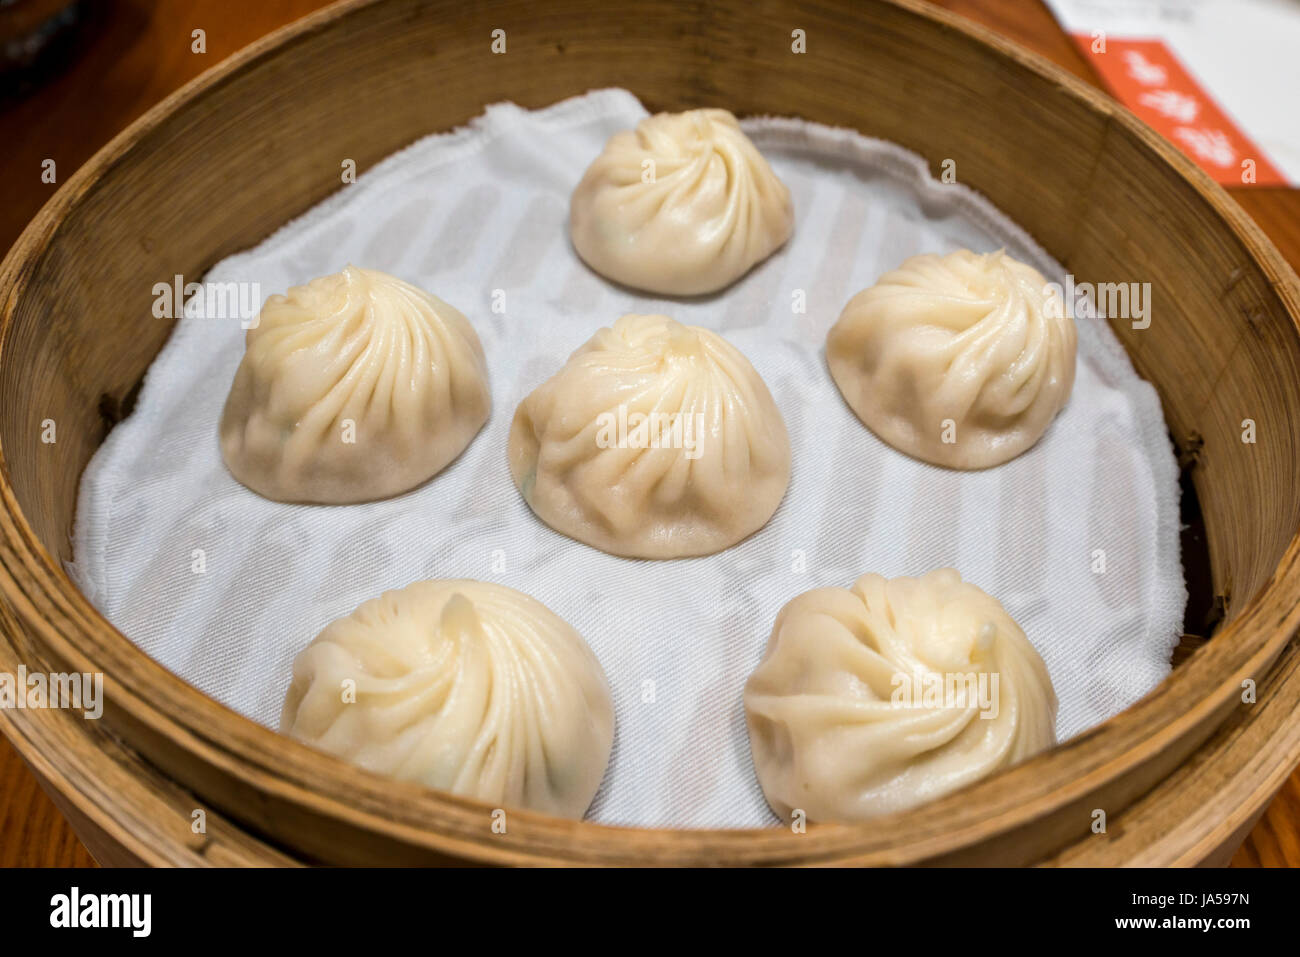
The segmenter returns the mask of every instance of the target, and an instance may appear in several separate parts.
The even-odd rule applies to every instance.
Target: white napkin
[[[603,281],[580,262],[567,240],[568,195],[608,137],[646,114],[624,90],[602,90],[534,112],[499,103],[461,131],[428,137],[394,155],[258,246],[214,266],[208,282],[259,282],[263,297],[353,263],[393,273],[458,306],[474,324],[487,352],[493,401],[491,420],[461,458],[425,486],[391,500],[355,506],[290,506],[265,500],[239,485],[222,465],[216,434],[221,409],[244,347],[239,321],[185,316],[149,370],[133,415],[114,429],[83,474],[75,534],[75,577],[99,609],[146,652],[203,692],[274,729],[295,656],[326,624],[383,591],[430,577],[497,581],[533,595],[577,628],[599,656],[612,686],[618,728],[610,769],[588,816],[598,822],[661,827],[739,827],[775,824],[754,775],[743,717],[742,684],[759,661],[778,608],[805,589],[847,585],[867,570],[894,577],[951,565],[1002,602],[1045,658],[1060,699],[1058,734],[1064,740],[1116,714],[1166,676],[1186,597],[1179,558],[1177,470],[1154,388],[1138,378],[1105,321],[1080,319],[1078,375],[1069,404],[1036,447],[1006,465],[968,474],[914,461],[877,440],[848,410],[824,366],[824,337],[848,298],[914,253],[1005,248],[1060,282],[1063,270],[1027,236],[972,190],[932,181],[921,158],[889,143],[792,119],[751,119],[742,124],[793,192],[797,221],[792,242],[736,285],[713,298],[685,303],[636,295]],[[732,549],[701,559],[655,562],[616,558],[561,536],[534,517],[511,483],[505,443],[515,406],[600,327],[627,312],[662,313],[719,331],[750,359],[773,393],[790,429],[794,473],[784,502],[766,528]],[[1105,552],[1105,573],[1093,572],[1097,550]]]

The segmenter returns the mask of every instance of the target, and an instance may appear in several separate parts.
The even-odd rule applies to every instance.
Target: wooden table
[[[54,158],[61,181],[132,120],[188,80],[265,33],[325,5],[327,0],[189,0],[115,0],[103,4],[90,29],[83,31],[73,66],[23,99],[0,105],[0,142],[5,144],[0,164],[0,248],[7,248],[55,188],[41,183],[42,161]],[[94,862],[7,742],[0,736],[0,866],[94,866]],[[1088,82],[1098,85],[1097,77],[1039,0],[941,0],[941,5],[992,28],[1047,57]],[[1300,773],[1296,771],[1232,860],[1234,866],[1300,866]],[[1300,190],[1237,190],[1231,193],[1266,232],[1294,267],[1300,270]],[[207,53],[191,53],[191,33],[198,28],[206,32]]]

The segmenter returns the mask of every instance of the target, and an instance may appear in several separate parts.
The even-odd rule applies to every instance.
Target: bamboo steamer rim
[[[203,695],[149,657],[100,615],[38,539],[19,508],[4,453],[0,447],[0,591],[46,650],[73,671],[104,672],[108,707],[134,726],[259,793],[434,854],[498,863],[785,863],[890,863],[942,858],[992,843],[1088,799],[1091,794],[1198,734],[1201,740],[1230,712],[1245,678],[1260,678],[1300,626],[1300,534],[1293,533],[1273,576],[1219,632],[1150,694],[1122,713],[1046,754],[916,810],[860,825],[816,825],[800,836],[781,828],[749,830],[643,830],[564,820],[520,809],[509,811],[509,835],[489,834],[491,805],[375,775],[263,727]],[[271,33],[201,75],[159,103],[104,147],[49,199],[0,266],[0,351],[8,340],[17,303],[69,212],[132,148],[179,108],[197,102],[241,71],[386,0],[345,0]],[[1118,126],[1193,185],[1266,275],[1289,315],[1293,332],[1300,332],[1300,282],[1266,237],[1225,192],[1187,158],[1124,108],[1038,55],[952,14],[913,0],[887,0],[908,14],[958,36],[961,42],[982,44]],[[21,743],[20,719],[0,710],[0,726]],[[1187,706],[1170,710],[1167,701],[1177,694]]]

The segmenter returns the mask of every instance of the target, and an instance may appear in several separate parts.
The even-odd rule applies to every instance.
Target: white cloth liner
[[[390,500],[357,506],[291,506],[263,500],[234,481],[220,461],[216,425],[244,345],[238,320],[184,317],[148,371],[135,411],[104,442],[81,479],[72,573],[98,609],[147,653],[199,689],[255,721],[275,728],[294,656],[323,626],[379,593],[423,578],[462,577],[501,582],[537,597],[585,635],[609,675],[618,722],[611,766],[587,817],[604,823],[668,827],[743,827],[775,824],[754,776],[743,718],[742,687],[760,658],[776,613],[792,597],[813,587],[846,586],[867,570],[895,577],[949,565],[1001,600],[1046,659],[1060,700],[1058,738],[1067,739],[1129,706],[1168,674],[1186,599],[1179,558],[1178,473],[1155,391],[1140,379],[1104,320],[1079,319],[1078,375],[1070,403],[1036,447],[1006,465],[977,473],[948,471],[913,460],[877,441],[843,403],[824,365],[824,337],[848,298],[913,253],[1005,249],[1063,283],[1063,271],[1032,239],[972,190],[931,179],[923,159],[890,143],[793,119],[756,118],[742,124],[793,192],[797,223],[791,242],[736,285],[716,296],[683,302],[642,296],[607,283],[582,265],[567,240],[568,194],[610,134],[634,125],[646,112],[627,91],[601,90],[531,113],[509,103],[494,105],[465,129],[425,138],[389,158],[256,247],[218,263],[207,282],[260,282],[261,298],[352,263],[395,273],[465,311],[486,349],[494,404],[490,421],[461,458],[422,488]],[[700,559],[651,563],[609,556],[553,532],[531,513],[510,481],[505,440],[516,404],[597,329],[626,312],[660,312],[719,331],[752,360],[787,417],[794,469],[786,499],[766,528],[734,548]],[[504,312],[492,312],[494,290],[504,291]],[[1093,572],[1098,549],[1105,552],[1105,573]]]

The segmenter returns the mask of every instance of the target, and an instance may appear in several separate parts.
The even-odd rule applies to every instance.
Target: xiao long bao
[[[611,751],[615,716],[603,668],[579,633],[534,598],[504,586],[467,580],[420,581],[361,604],[353,613],[330,624],[297,656],[282,712],[281,731],[370,770],[502,806],[515,806],[581,819],[601,783]]]
[[[660,113],[640,121],[635,130],[616,133],[588,169],[571,197],[570,230],[574,247],[583,260],[602,276],[636,289],[664,295],[683,296],[711,293],[731,284],[785,243],[793,230],[793,209],[789,192],[728,110],[701,109],[678,113]]]
[[[779,506],[790,476],[790,445],[784,421],[768,389],[747,359],[717,334],[658,315],[624,315],[573,353],[561,370],[524,399],[515,413],[507,447],[511,474],[525,501],[544,522],[565,535],[618,556],[660,559],[707,555],[731,546],[763,526]]]
[[[1020,628],[995,599],[962,579],[954,569],[938,569],[918,578],[863,575],[850,589],[821,588],[797,596],[779,612],[763,660],[745,684],[744,703],[755,769],[768,803],[782,818],[801,808],[812,821],[853,822],[912,807],[950,792],[1052,746],[1057,701],[1045,664]]]
[[[256,325],[247,332],[245,351],[222,414],[220,436],[223,459],[235,478],[258,494],[275,501],[338,504],[376,500],[409,490],[433,476],[460,455],[487,420],[490,404],[484,351],[466,316],[438,298],[383,272],[347,266],[342,272],[313,280],[267,300]]]
[[[1074,381],[1077,332],[1058,291],[1034,268],[999,251],[982,256],[963,249],[945,256],[914,256],[849,301],[827,338],[826,355],[833,379],[855,414],[882,440],[910,456],[951,469],[980,469],[1004,463],[1035,445],[1067,401]]]

